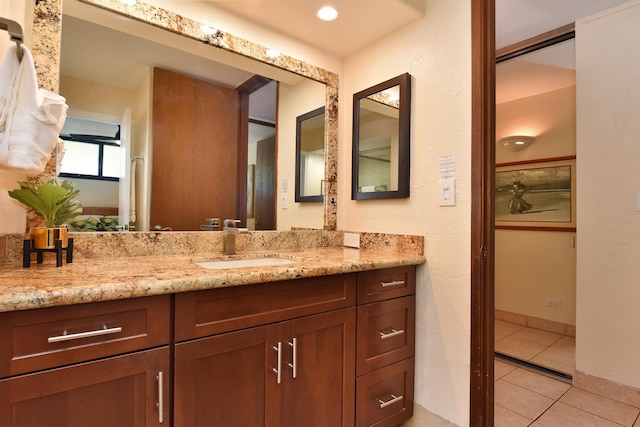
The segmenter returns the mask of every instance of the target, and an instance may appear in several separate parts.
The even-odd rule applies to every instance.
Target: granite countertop
[[[74,260],[71,264],[64,263],[62,267],[56,267],[54,263],[37,264],[33,261],[30,268],[24,268],[20,265],[0,265],[0,312],[140,297],[284,280],[344,273],[408,265],[417,265],[426,262],[425,257],[421,255],[394,253],[386,253],[369,250],[336,247],[296,251],[281,251],[239,252],[234,258],[249,258],[271,256],[290,259],[296,263],[283,265],[209,270],[194,263],[229,258],[219,253],[183,255],[148,256]]]

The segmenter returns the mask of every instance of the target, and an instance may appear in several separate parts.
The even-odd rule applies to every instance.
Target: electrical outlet
[[[344,233],[344,237],[343,244],[346,247],[359,248],[360,246],[360,235],[356,233]]]
[[[548,298],[545,301],[545,305],[548,307],[552,308],[559,309],[562,307],[562,301]]]

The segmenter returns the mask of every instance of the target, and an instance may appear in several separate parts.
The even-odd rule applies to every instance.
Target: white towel
[[[24,44],[20,46],[24,54],[21,62],[17,60],[17,45],[10,45],[0,63],[0,168],[4,169],[36,174],[43,171],[59,138],[59,133],[64,123],[68,107],[64,97],[43,89],[38,89],[35,68],[31,54]]]

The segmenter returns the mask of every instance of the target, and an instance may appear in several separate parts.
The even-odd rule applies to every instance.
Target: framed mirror
[[[352,200],[359,200],[409,197],[410,163],[410,94],[411,76],[406,73],[357,93],[353,97],[353,137],[352,172]]]
[[[297,117],[296,122],[296,139],[295,202],[322,202],[323,200],[325,161],[325,143],[324,139],[325,131],[325,106],[319,108]]]
[[[269,187],[274,194],[269,200],[277,213],[276,228],[284,230],[294,227],[336,229],[336,175],[325,177],[328,183],[326,203],[308,206],[301,213],[296,203],[287,209],[278,209],[278,182],[293,179],[295,166],[293,145],[295,117],[317,106],[326,104],[326,152],[330,153],[337,150],[337,101],[338,83],[337,74],[286,55],[270,58],[265,47],[222,31],[209,36],[198,22],[155,6],[159,2],[145,3],[139,1],[130,7],[110,0],[65,0],[63,9],[61,0],[47,2],[47,17],[35,20],[45,25],[62,20],[62,27],[52,28],[56,36],[62,35],[62,61],[57,54],[51,56],[51,64],[40,68],[39,80],[51,82],[52,90],[56,90],[59,83],[75,113],[79,111],[100,114],[100,119],[117,117],[118,111],[104,111],[116,102],[123,103],[129,99],[114,90],[99,92],[105,96],[92,96],[99,101],[98,107],[80,104],[77,97],[67,90],[70,82],[98,81],[78,73],[87,71],[89,67],[111,78],[124,76],[122,70],[140,72],[141,68],[123,64],[107,58],[107,47],[98,43],[118,37],[133,36],[150,43],[154,43],[153,47],[135,50],[140,59],[155,56],[150,64],[211,83],[215,83],[237,89],[254,76],[261,76],[273,80],[278,86],[277,93],[278,123],[273,123],[260,112],[252,109],[257,91],[252,93],[242,111],[248,110],[249,119],[268,123],[278,127],[278,144],[275,183]],[[132,157],[138,159],[135,179],[137,214],[136,230],[144,231],[163,221],[147,219],[145,225],[143,220],[150,217],[152,197],[149,184],[158,169],[151,166],[158,156],[151,155],[150,141],[153,135],[149,127],[139,126],[140,132],[134,133]],[[227,215],[217,208],[190,216],[194,221],[193,229],[198,229],[205,218],[211,216],[238,217],[248,210],[246,205],[253,194],[248,191],[248,171],[240,170],[246,161],[248,170],[252,167],[252,151],[242,152],[238,157],[237,183],[223,186],[237,191],[235,210]],[[74,49],[68,44],[77,41],[82,43],[99,58],[91,62],[87,56],[68,71],[68,55]],[[34,29],[34,46],[48,46],[51,36],[37,25]],[[132,127],[153,122],[145,110],[140,114],[134,113]],[[73,37],[73,25],[94,25],[86,37]],[[152,87],[147,82],[150,68],[147,64],[141,77],[144,81],[129,92]],[[252,146],[251,126],[242,139],[248,139],[249,150]],[[327,170],[335,170],[334,156],[329,156]],[[112,33],[107,38],[95,28],[95,24]],[[149,103],[137,102],[138,97],[127,105],[146,107]],[[118,45],[131,47],[127,51],[134,51],[132,42],[121,41]],[[124,60],[125,53],[120,49],[113,58]],[[91,94],[90,90],[82,89],[73,94]],[[97,206],[103,209],[104,199],[99,199]],[[47,172],[55,177],[55,169]],[[117,70],[106,67],[113,64]],[[86,95],[81,101],[90,101]],[[183,137],[182,141],[194,139]]]

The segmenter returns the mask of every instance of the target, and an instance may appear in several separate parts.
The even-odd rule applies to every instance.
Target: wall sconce
[[[534,142],[535,138],[531,136],[509,136],[499,140],[499,144],[505,148],[511,151],[520,151],[524,149]]]

